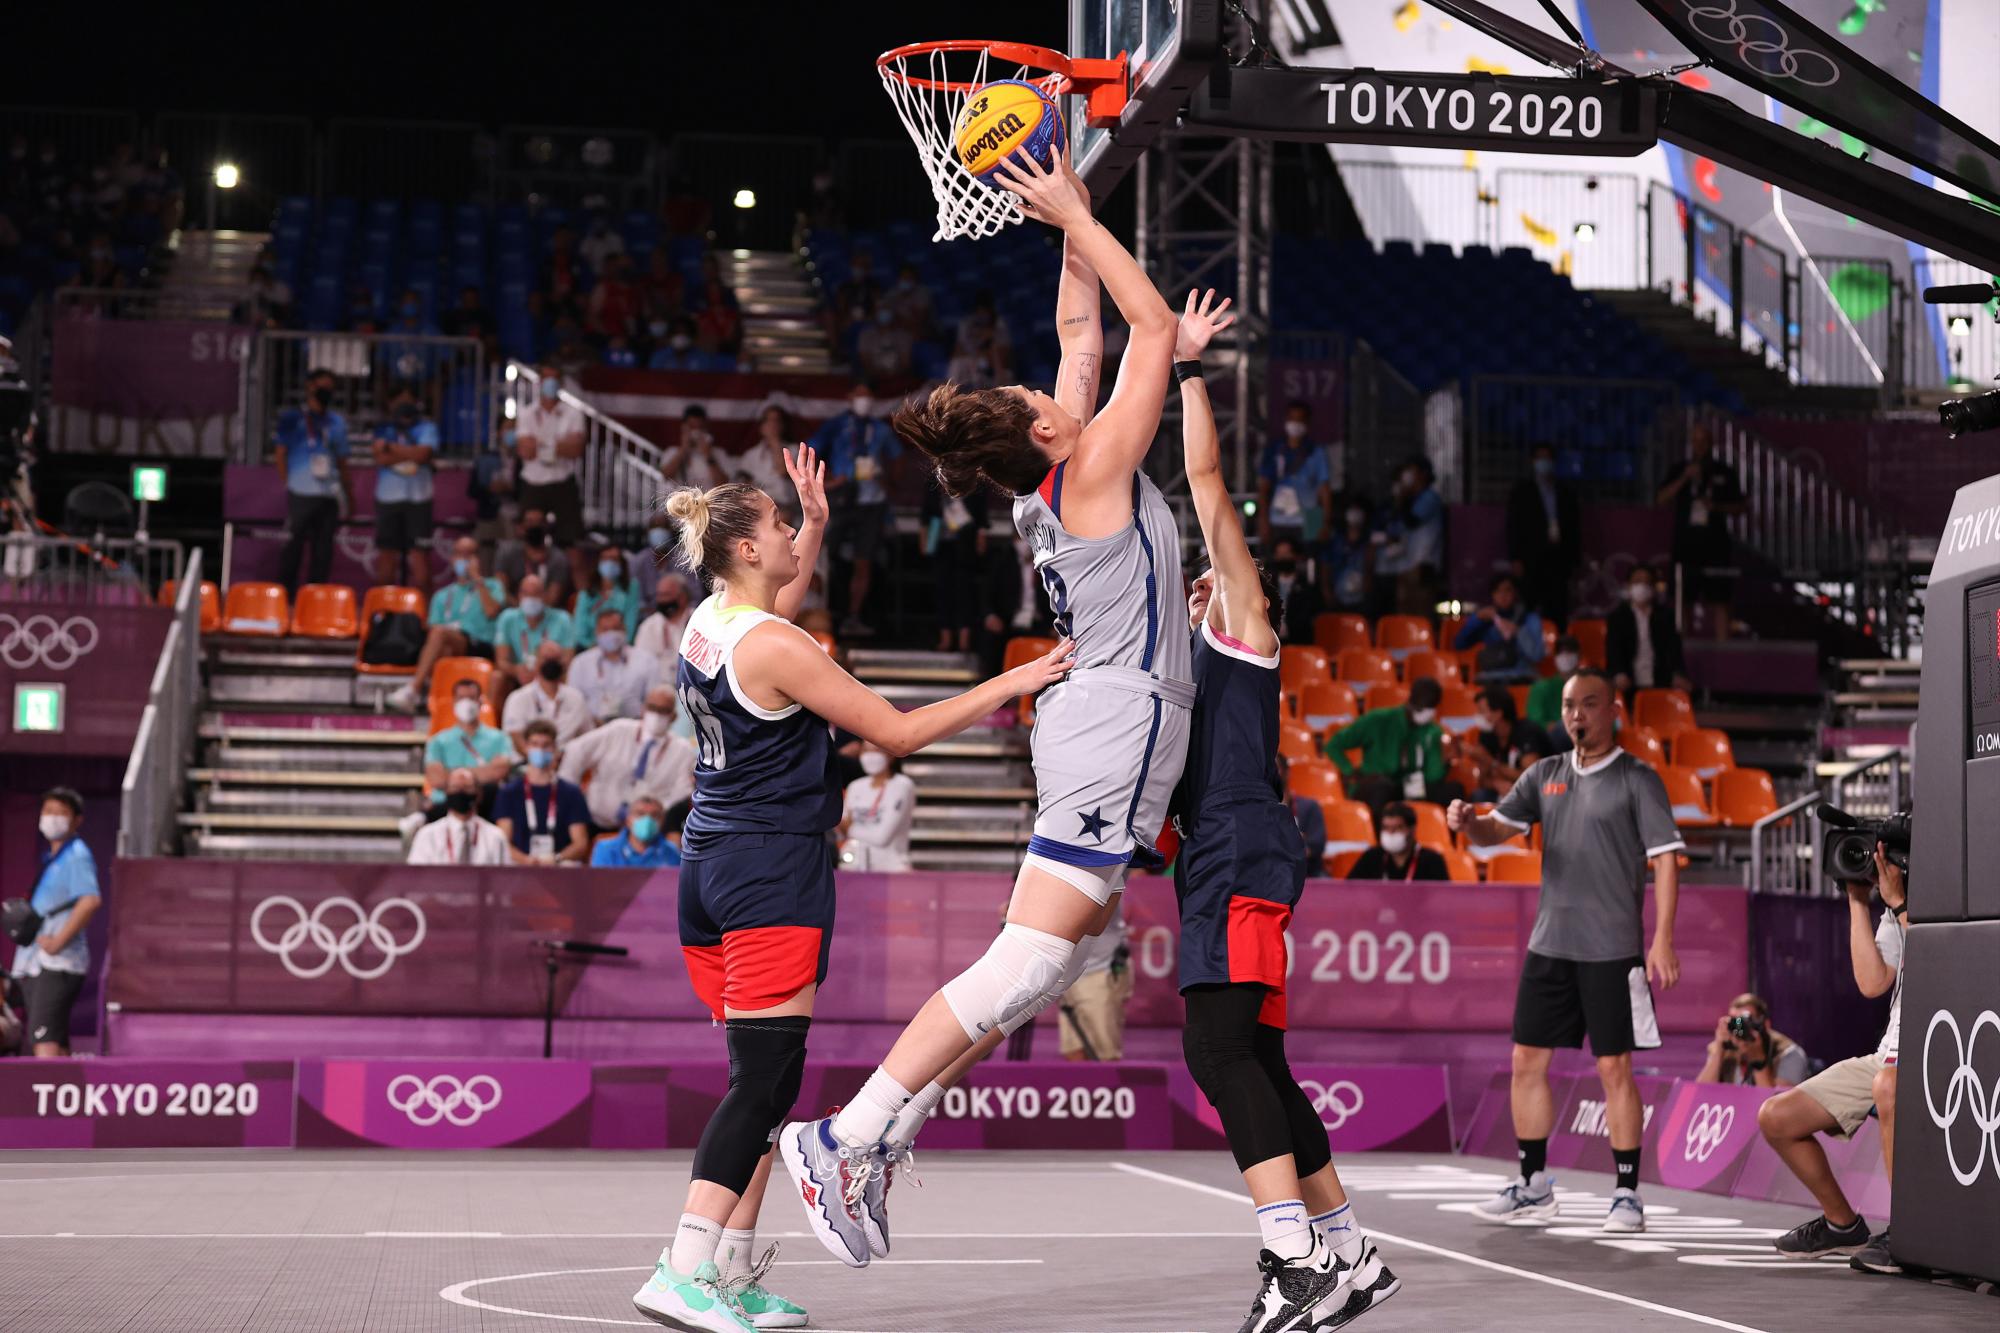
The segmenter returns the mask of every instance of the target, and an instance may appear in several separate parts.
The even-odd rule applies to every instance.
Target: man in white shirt
[[[586,567],[580,545],[584,532],[581,490],[578,476],[585,450],[585,419],[576,405],[561,401],[561,374],[554,366],[542,366],[533,397],[519,408],[514,427],[514,446],[520,462],[517,501],[524,512],[532,509],[544,511],[553,541],[568,552],[568,568],[578,576]]]
[[[502,716],[502,727],[522,752],[526,752],[524,729],[532,721],[543,719],[553,722],[558,746],[564,745],[594,725],[589,706],[580,690],[564,681],[566,648],[554,639],[544,639],[536,650],[536,674],[530,682],[507,696]]]
[[[561,776],[579,784],[586,773],[592,774],[586,794],[594,825],[602,832],[622,828],[629,803],[641,795],[654,797],[668,810],[693,793],[696,752],[691,742],[670,733],[678,707],[673,691],[659,686],[646,693],[644,717],[616,719],[575,739],[562,753]]]
[[[688,587],[686,579],[679,572],[669,572],[660,576],[656,585],[654,612],[640,623],[635,635],[634,646],[639,651],[651,654],[658,662],[657,683],[672,688],[676,688],[681,642],[697,598]]]
[[[416,831],[406,862],[411,865],[498,866],[510,863],[508,837],[495,825],[477,815],[478,781],[470,768],[456,768],[448,775],[446,791],[446,815]]]
[[[658,681],[659,666],[654,656],[627,645],[622,609],[606,605],[596,616],[596,646],[577,655],[570,665],[568,682],[581,692],[592,718],[600,723],[615,718],[637,718],[647,691]]]

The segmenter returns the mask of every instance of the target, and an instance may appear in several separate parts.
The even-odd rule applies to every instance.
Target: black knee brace
[[[1284,1106],[1256,1051],[1256,1017],[1266,992],[1262,986],[1247,983],[1191,987],[1185,992],[1188,1020],[1183,1035],[1184,1053],[1192,1076],[1220,1117],[1226,1138],[1239,1169],[1295,1152]]]
[[[713,1182],[741,1195],[800,1092],[810,1018],[799,1016],[761,1019],[727,1019],[725,1024],[730,1066],[728,1090],[705,1127],[694,1156],[693,1178]]]
[[[1302,1180],[1326,1166],[1331,1160],[1329,1139],[1324,1123],[1313,1101],[1300,1087],[1290,1070],[1284,1051],[1283,1029],[1259,1024],[1255,1036],[1256,1058],[1277,1091],[1289,1129],[1297,1174]]]

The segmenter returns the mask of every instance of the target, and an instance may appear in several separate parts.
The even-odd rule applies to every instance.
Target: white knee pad
[[[1107,904],[1112,896],[1120,891],[1130,868],[1125,864],[1100,867],[1090,867],[1071,865],[1031,851],[1024,859],[1024,864],[1034,867],[1076,888],[1100,906]]]
[[[1032,1003],[1010,1018],[1005,1019],[999,1024],[1001,1031],[1010,1036],[1033,1021],[1044,1010],[1058,1001],[1081,976],[1089,958],[1085,945],[1089,937],[1084,941],[1079,941],[1072,951],[1069,961],[1053,985]]]
[[[1077,946],[1055,935],[1016,924],[1007,924],[982,957],[942,988],[943,997],[973,1042],[1019,1015],[1059,984]]]

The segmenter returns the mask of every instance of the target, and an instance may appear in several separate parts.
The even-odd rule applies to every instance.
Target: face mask
[[[618,560],[608,559],[599,561],[598,570],[601,578],[608,581],[617,581],[623,572],[622,564]]]
[[[551,767],[554,762],[554,755],[552,751],[544,747],[531,747],[527,753],[527,761],[530,768],[543,769]]]
[[[873,776],[884,772],[888,766],[888,756],[884,753],[876,751],[864,751],[859,758],[864,773]]]
[[[1547,478],[1553,475],[1555,468],[1553,459],[1545,458],[1538,458],[1533,461],[1532,466],[1535,476],[1539,478]]]
[[[1347,511],[1346,518],[1348,525],[1352,527],[1360,527],[1366,524],[1367,518],[1367,511],[1360,509],[1351,509]]]
[[[642,733],[650,739],[657,739],[666,735],[670,728],[672,719],[668,714],[654,710],[648,710],[642,719]]]
[[[868,416],[872,414],[874,404],[871,397],[863,396],[856,396],[850,400],[852,412],[858,416]]]
[[[649,545],[656,550],[667,545],[672,537],[670,531],[664,527],[657,526],[647,529],[647,540]]]
[[[462,579],[468,575],[470,567],[469,559],[462,557],[453,558],[452,567],[455,576]]]
[[[658,834],[658,821],[652,815],[640,815],[633,819],[631,825],[632,836],[641,844],[650,844]]]
[[[310,402],[317,408],[322,411],[326,410],[332,399],[331,389],[319,388],[311,391],[309,398]]]
[[[624,631],[616,629],[602,632],[597,637],[597,644],[601,652],[608,656],[616,656],[625,648],[626,638]]]
[[[530,526],[523,531],[523,541],[527,546],[539,548],[545,545],[547,537],[547,528],[543,526]]]
[[[1307,423],[1296,421],[1288,421],[1284,423],[1284,434],[1292,441],[1303,439],[1307,432]]]
[[[39,818],[38,828],[44,838],[51,842],[56,842],[68,836],[70,829],[70,819],[64,815],[45,814]]]
[[[656,339],[666,336],[669,326],[666,321],[654,321],[648,325],[649,334]]]
[[[1636,606],[1646,606],[1653,600],[1654,590],[1650,584],[1632,584],[1629,589],[1628,595],[1631,602]]]
[[[560,384],[552,378],[545,378],[539,385],[540,397],[546,401],[555,401],[560,391]]]
[[[1384,831],[1380,836],[1380,843],[1383,850],[1393,855],[1400,855],[1408,849],[1410,838],[1408,832],[1398,831]]]
[[[1426,726],[1432,723],[1436,716],[1436,708],[1425,708],[1412,711],[1411,720],[1417,726]]]
[[[525,618],[531,621],[540,619],[545,608],[543,600],[535,597],[522,597],[519,602],[519,608]]]
[[[478,719],[480,714],[480,706],[478,701],[470,698],[460,698],[454,702],[453,713],[456,719],[462,724],[470,725]]]
[[[687,334],[675,334],[669,341],[669,346],[676,351],[686,351],[692,344],[692,340]]]
[[[473,811],[477,803],[477,792],[455,791],[446,793],[445,802],[448,809],[455,814],[466,815]]]
[[[1574,653],[1557,653],[1554,658],[1554,663],[1558,673],[1566,676],[1576,671],[1580,664],[1579,656]]]

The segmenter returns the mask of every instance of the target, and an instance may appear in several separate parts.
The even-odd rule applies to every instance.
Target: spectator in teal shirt
[[[635,868],[670,867],[682,864],[682,853],[666,836],[664,830],[664,807],[656,798],[642,796],[632,801],[625,826],[617,836],[597,843],[592,852],[591,863],[592,867]]]
[[[286,484],[288,538],[280,554],[279,577],[290,594],[297,590],[300,559],[310,549],[307,582],[326,583],[330,572],[334,537],[342,510],[353,510],[343,465],[349,450],[345,416],[332,409],[335,379],[331,371],[316,368],[307,374],[305,405],[281,413],[274,432],[274,461]]]
[[[429,739],[425,749],[425,777],[431,791],[431,818],[443,814],[448,775],[461,766],[472,771],[480,788],[479,813],[490,819],[497,787],[509,777],[519,758],[507,733],[481,720],[482,691],[478,681],[466,679],[454,686],[453,714],[456,725],[440,730]]]
[[[453,543],[453,581],[434,592],[429,609],[429,631],[411,681],[388,696],[389,704],[413,712],[438,659],[449,656],[472,656],[492,660],[498,618],[507,604],[507,594],[499,577],[482,575],[475,540],[470,536],[461,536]]]
[[[436,531],[433,519],[434,472],[432,460],[440,439],[436,424],[422,416],[416,388],[408,382],[397,384],[390,401],[390,420],[377,428],[371,450],[377,466],[374,501],[376,514],[376,583],[425,589],[431,587],[430,549]],[[407,556],[408,582],[402,583],[400,566]]]
[[[96,867],[90,850],[80,837],[83,809],[82,797],[69,787],[55,787],[43,796],[38,831],[49,846],[41,855],[39,873],[28,895],[33,910],[43,918],[37,938],[16,948],[11,971],[26,1001],[26,1042],[36,1058],[61,1058],[70,1054],[69,1016],[83,987],[90,960],[85,928],[102,903]]]
[[[574,651],[575,635],[570,614],[560,608],[546,606],[543,598],[544,584],[539,575],[524,575],[518,586],[518,604],[501,612],[496,624],[494,647],[495,667],[493,701],[497,709],[511,690],[533,684],[538,667],[538,652],[543,641],[552,640],[563,646],[562,663],[565,669]]]
[[[643,613],[652,610],[643,600],[640,583],[632,575],[622,549],[614,543],[601,547],[594,567],[575,571],[579,591],[572,616],[573,632],[571,643],[580,650],[595,646],[598,614],[604,607],[613,607],[621,612],[628,641],[634,636]]]

